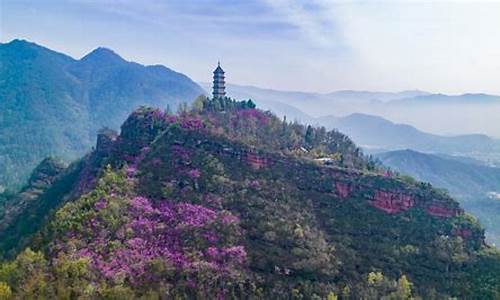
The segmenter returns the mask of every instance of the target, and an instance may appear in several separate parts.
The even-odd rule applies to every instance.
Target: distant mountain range
[[[417,95],[410,97],[399,99],[393,103],[398,105],[419,104],[432,104],[436,105],[449,104],[479,104],[477,103],[486,104],[498,104],[500,101],[500,96],[484,94],[482,93],[465,93],[467,94],[457,95],[433,94],[421,95]]]
[[[500,128],[496,124],[496,117],[500,112],[500,96],[476,93],[457,95],[434,94],[420,90],[397,92],[393,93],[385,92],[353,91],[349,90],[322,94],[317,93],[282,91],[255,87],[229,84],[227,90],[229,95],[238,99],[252,99],[264,107],[272,102],[279,102],[281,106],[273,103],[273,107],[287,112],[287,118],[307,121],[307,116],[320,117],[331,115],[338,117],[345,116],[355,113],[380,116],[387,119],[401,123],[410,124],[425,131],[443,135],[470,133],[482,133],[494,136],[500,136]],[[210,84],[201,84],[205,89],[210,90]],[[294,111],[290,107],[300,110],[300,112]],[[283,105],[287,106],[286,110]]]
[[[375,102],[386,102],[416,97],[425,97],[432,94],[428,92],[417,90],[413,90],[397,92],[380,92],[366,91],[344,90],[323,94],[323,96],[330,97],[336,99],[360,101],[361,100]]]
[[[162,107],[169,105],[173,108],[181,102],[189,102],[204,91],[187,76],[162,66],[145,66],[125,60],[109,49],[98,48],[79,60],[23,40],[14,40],[8,43],[0,44],[0,171],[0,186],[18,186],[26,180],[29,173],[43,158],[54,155],[67,159],[77,158],[90,149],[94,142],[96,131],[103,126],[118,128],[129,113],[139,105],[151,105]]]
[[[421,131],[412,126],[404,124],[397,124],[380,117],[364,114],[357,113],[342,117],[336,117],[330,116],[317,118],[316,122],[328,128],[335,128],[347,134],[357,143],[365,148],[375,151],[386,150],[411,149],[426,152],[430,152],[465,155],[469,154],[473,156],[479,153],[490,153],[496,151],[500,151],[500,141],[481,134],[462,135],[454,136],[443,136],[431,134]]]
[[[236,98],[248,98],[264,100],[270,100],[302,105],[308,103],[320,101],[343,102],[345,101],[361,103],[374,103],[379,102],[383,103],[396,100],[431,95],[428,92],[416,90],[412,91],[392,92],[376,92],[366,91],[344,90],[336,91],[328,93],[321,93],[294,91],[283,91],[272,89],[261,88],[253,86],[248,86],[232,84],[227,84],[227,93]],[[206,88],[211,86],[207,83],[201,83],[200,85]]]
[[[476,104],[480,103],[485,104],[500,104],[500,96],[481,93],[468,93],[460,95],[448,95],[439,93],[435,94],[426,91],[416,90],[397,92],[388,92],[343,90],[326,93],[303,92],[297,91],[284,91],[250,86],[231,84],[227,84],[227,90],[229,95],[236,98],[251,98],[257,101],[273,101],[280,102],[297,107],[308,114],[315,115],[325,115],[325,109],[330,109],[338,107],[343,109],[335,114],[340,116],[344,110],[353,105],[368,104],[385,107],[397,105],[420,104]],[[209,91],[211,86],[211,83],[200,83],[200,85]],[[318,105],[324,105],[327,104],[327,107],[323,106],[323,110],[317,108]],[[313,106],[304,106],[309,104],[313,104]]]
[[[380,159],[384,164],[398,171],[405,173],[423,181],[430,182],[439,187],[448,189],[454,196],[465,197],[474,197],[479,195],[486,196],[491,192],[496,192],[500,193],[500,168],[475,164],[467,160],[463,160],[437,155],[423,153],[412,150],[400,150],[376,154],[376,157]]]
[[[411,150],[403,150],[382,153],[375,155],[384,165],[388,166],[399,172],[409,175],[419,180],[432,183],[434,186],[447,189],[452,196],[456,197],[467,210],[477,216],[486,228],[488,238],[498,246],[500,246],[500,220],[497,215],[500,210],[500,168],[484,166],[479,163],[466,158],[449,157],[422,153]]]
[[[328,114],[334,111],[336,115],[347,114],[357,110],[356,107],[363,105],[382,106],[386,103],[400,99],[405,99],[413,97],[429,95],[429,93],[417,90],[413,91],[392,92],[378,92],[362,91],[344,90],[327,93],[320,93],[293,91],[285,91],[233,84],[228,84],[227,89],[228,95],[237,99],[252,99],[262,106],[272,105],[276,106],[279,103],[286,106],[289,113],[291,113],[286,116],[290,119],[304,120],[313,115],[319,116]],[[211,88],[211,83],[199,83],[209,92]],[[301,111],[294,111],[290,108],[298,109]],[[281,110],[284,110],[284,106],[280,106]]]
[[[469,156],[493,163],[499,163],[500,159],[500,141],[483,134],[470,134],[447,136],[428,133],[406,124],[397,124],[379,116],[361,113],[354,113],[343,116],[329,115],[315,118],[301,110],[310,106],[306,103],[324,103],[325,110],[330,105],[342,105],[346,103],[370,103],[375,106],[386,105],[398,105],[419,99],[422,103],[427,102],[441,103],[445,101],[452,103],[471,101],[490,102],[497,101],[499,97],[485,94],[466,94],[459,96],[449,96],[442,94],[432,94],[422,91],[405,91],[397,93],[393,93],[358,91],[340,91],[327,94],[281,91],[250,86],[245,86],[229,84],[226,88],[229,96],[239,99],[253,99],[261,108],[270,110],[281,117],[286,116],[289,121],[297,120],[301,122],[324,126],[330,129],[337,129],[347,134],[359,145],[369,152],[380,152],[392,150],[413,149],[418,151],[454,155]],[[209,83],[199,83],[209,95],[211,87]],[[330,104],[325,103],[330,100]]]
[[[305,106],[303,102],[324,101],[329,96],[334,97],[330,100],[336,103],[348,100],[352,102],[395,103],[410,101],[409,99],[419,99],[423,101],[442,101],[447,98],[449,102],[456,102],[470,100],[477,96],[482,101],[496,101],[497,96],[481,94],[465,94],[461,96],[449,96],[441,94],[431,94],[421,91],[406,91],[398,93],[392,93],[357,91],[342,91],[326,94],[295,92],[286,92],[247,86],[234,85],[230,84],[227,89],[229,95],[238,99],[253,99],[262,108],[271,110],[281,117],[286,116],[288,120],[294,120],[327,127],[329,129],[337,129],[347,134],[358,144],[370,152],[376,152],[406,149],[413,149],[418,151],[454,155],[470,156],[489,161],[496,161],[495,153],[500,151],[500,141],[483,134],[471,134],[451,136],[446,136],[427,133],[407,124],[398,124],[378,116],[360,113],[355,113],[340,117],[331,115],[315,118],[299,109]],[[210,84],[206,83],[200,84],[209,94]]]

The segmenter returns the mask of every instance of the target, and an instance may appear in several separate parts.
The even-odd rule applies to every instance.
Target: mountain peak
[[[5,43],[0,43],[0,49],[2,52],[2,60],[12,60],[17,62],[30,61],[43,58],[43,60],[51,60],[52,64],[59,63],[65,64],[73,61],[73,58],[45,47],[33,42],[23,39],[14,39],[9,42]]]
[[[388,124],[390,125],[395,124],[390,121],[379,116],[372,115],[361,113],[353,113],[344,117],[344,119],[348,120],[365,121],[377,122],[383,124]]]
[[[103,47],[98,47],[86,55],[80,60],[82,61],[89,62],[110,63],[125,62],[125,60],[111,49]]]
[[[23,39],[14,39],[9,42],[5,43],[5,45],[30,45],[35,43],[33,43]]]
[[[44,47],[32,42],[22,39],[14,39],[9,42],[0,44],[0,45],[5,47],[7,49],[12,49],[15,51],[19,51],[23,50],[24,51],[29,50],[40,49],[44,49],[49,50],[45,48]]]

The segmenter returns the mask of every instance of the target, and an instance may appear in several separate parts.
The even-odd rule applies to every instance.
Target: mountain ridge
[[[437,93],[439,94],[434,94],[418,96],[411,98],[406,98],[395,100],[391,103],[398,105],[407,104],[411,104],[415,105],[424,103],[431,104],[471,104],[475,103],[496,104],[500,103],[500,96],[495,95],[491,95],[483,93],[466,93],[458,95],[449,95],[443,94]]]
[[[408,149],[413,149],[418,151],[439,153],[458,154],[466,155],[471,153],[478,152],[487,153],[500,147],[500,142],[484,134],[468,134],[449,136],[445,136],[427,133],[419,130],[411,125],[395,123],[381,117],[359,113],[355,113],[344,117],[333,117],[329,116],[316,119],[316,122],[329,128],[336,128],[351,136],[357,143],[371,149],[389,150]]]
[[[0,130],[0,168],[6,171],[0,174],[0,187],[19,188],[24,183],[32,168],[46,156],[57,156],[69,161],[77,158],[90,149],[99,129],[106,126],[117,129],[122,122],[135,107],[144,104],[174,108],[184,101],[191,101],[204,92],[199,86],[186,76],[170,69],[157,66],[147,66],[127,61],[111,50],[104,48],[97,48],[79,60],[31,42],[23,40],[14,40],[8,43],[0,44]]]
[[[236,98],[250,98],[257,102],[276,101],[286,105],[290,105],[315,118],[331,115],[338,117],[344,116],[354,113],[361,113],[380,116],[399,123],[406,123],[428,132],[442,135],[470,133],[484,133],[496,137],[500,136],[494,117],[500,109],[500,96],[477,93],[468,93],[460,95],[452,95],[436,94],[418,91],[413,93],[413,99],[403,93],[376,93],[365,95],[361,92],[356,92],[352,95],[342,96],[342,92],[336,95],[323,95],[315,93],[295,93],[272,91],[251,87],[229,85],[228,90],[232,88],[232,96]]]
[[[425,132],[411,125],[393,122],[383,117],[372,114],[360,112],[351,113],[341,116],[328,115],[320,117],[314,117],[300,110],[294,95],[308,96],[308,93],[298,92],[286,92],[282,95],[274,97],[270,94],[259,94],[263,91],[271,91],[276,94],[281,91],[264,89],[252,86],[243,86],[231,84],[228,87],[228,92],[240,99],[252,99],[262,108],[269,109],[281,117],[285,116],[290,120],[297,120],[303,123],[325,126],[330,129],[335,128],[347,133],[358,143],[371,152],[384,151],[408,148],[431,153],[445,153],[453,155],[471,156],[489,162],[499,159],[490,155],[496,149],[500,150],[500,141],[482,133],[443,135]],[[209,83],[201,83],[209,95]],[[431,94],[418,90],[408,92],[419,94]],[[319,93],[311,93],[315,97],[319,97]],[[393,101],[389,101],[386,105],[390,105]],[[475,94],[463,94],[467,95],[477,95]],[[289,102],[287,97],[291,97]],[[493,97],[495,95],[486,95]]]

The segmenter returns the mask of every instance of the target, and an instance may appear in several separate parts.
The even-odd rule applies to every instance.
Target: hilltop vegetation
[[[453,297],[491,299],[500,297],[500,255],[484,244],[484,232],[472,217],[465,215],[456,201],[427,184],[397,178],[379,169],[345,136],[338,132],[282,121],[270,113],[256,109],[252,101],[238,102],[229,99],[211,100],[202,97],[197,99],[190,110],[184,109],[175,115],[144,107],[134,112],[122,126],[120,136],[104,131],[95,151],[61,173],[49,189],[58,195],[49,200],[42,195],[33,202],[46,207],[44,217],[28,231],[18,231],[20,244],[2,245],[1,252],[11,258],[0,267],[0,297],[87,298],[216,298],[351,299],[442,299]],[[64,179],[68,184],[56,186]]]
[[[110,50],[99,48],[79,60],[26,41],[15,40],[9,43],[0,44],[0,168],[0,191],[7,187],[13,189],[22,186],[28,178],[30,171],[47,156],[57,156],[69,161],[78,158],[88,151],[94,143],[97,130],[104,126],[117,129],[134,108],[142,104],[165,107],[169,104],[173,109],[183,100],[190,100],[203,93],[202,89],[187,77],[162,66],[144,66],[126,61]]]

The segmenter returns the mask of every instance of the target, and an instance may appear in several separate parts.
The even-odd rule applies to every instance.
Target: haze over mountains
[[[291,113],[286,116],[290,119],[307,120],[312,118],[312,116],[323,116],[327,113],[333,110],[336,116],[350,113],[355,110],[360,105],[378,105],[392,100],[408,98],[418,96],[428,95],[429,93],[417,90],[413,91],[406,91],[394,93],[384,92],[354,91],[347,90],[328,93],[315,93],[295,91],[284,91],[232,84],[227,84],[227,92],[237,99],[245,99],[250,98],[255,100],[262,106],[267,108],[276,107],[278,114]],[[211,83],[199,83],[208,92],[211,87]]]
[[[391,93],[361,91],[341,91],[324,94],[300,92],[281,91],[261,88],[237,85],[228,85],[228,92],[233,94],[235,98],[251,98],[258,102],[265,104],[270,101],[283,103],[298,108],[301,112],[313,117],[323,117],[329,115],[340,117],[355,113],[360,113],[379,116],[395,122],[414,126],[424,131],[440,135],[485,134],[495,137],[500,137],[500,126],[496,120],[496,116],[500,114],[500,97],[496,95],[491,95],[476,93],[457,95],[434,94],[420,90]],[[295,115],[289,115],[290,119],[296,118],[303,119],[304,117],[300,112]],[[201,84],[204,88],[207,84]]]
[[[343,117],[338,117],[328,116],[315,119],[318,123],[329,128],[336,128],[344,132],[353,138],[357,143],[365,148],[373,151],[403,149],[408,148],[424,152],[445,153],[455,155],[466,155],[473,156],[486,155],[496,151],[500,150],[500,141],[489,137],[483,134],[475,134],[451,136],[443,136],[427,133],[419,130],[412,126],[404,124],[396,124],[380,117],[356,113]]]
[[[496,96],[480,94],[467,94],[459,96],[449,96],[441,94],[431,94],[421,91],[406,91],[398,93],[392,93],[357,91],[342,91],[325,94],[281,91],[229,84],[228,93],[239,99],[251,98],[261,107],[272,111],[281,117],[286,116],[288,120],[297,120],[302,122],[324,126],[330,129],[335,128],[347,134],[358,144],[370,152],[375,152],[404,149],[413,149],[419,151],[454,155],[471,156],[485,161],[491,164],[496,164],[500,162],[500,140],[488,136],[484,134],[467,134],[443,135],[428,133],[409,125],[405,122],[398,124],[378,116],[357,112],[382,106],[391,106],[411,107],[417,102],[430,103],[437,105],[449,103],[451,108],[459,103],[470,103],[474,102],[485,103],[494,103],[500,99]],[[314,117],[306,112],[311,112],[311,107],[321,106],[317,103],[322,104],[322,116]],[[209,84],[203,82],[201,86],[209,91]],[[333,114],[328,113],[336,107],[340,109]]]
[[[491,196],[491,192],[500,193],[500,168],[483,165],[479,162],[464,158],[436,155],[423,153],[412,150],[400,150],[380,153],[376,155],[384,164],[414,177],[419,180],[430,182],[436,185],[447,189],[455,195],[464,198],[472,198],[480,194],[485,197]]]
[[[97,130],[105,126],[113,128],[117,128],[134,108],[141,105],[150,105],[175,108],[179,103],[192,100],[202,92],[201,88],[186,76],[162,66],[146,66],[126,61],[111,50],[103,48],[98,48],[79,60],[23,40],[15,40],[0,45],[0,168],[0,186],[18,186],[26,180],[29,173],[43,158],[54,155],[71,161],[88,151],[94,143]]]

